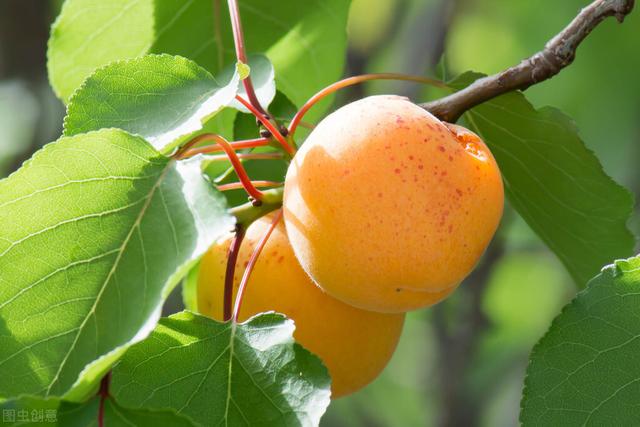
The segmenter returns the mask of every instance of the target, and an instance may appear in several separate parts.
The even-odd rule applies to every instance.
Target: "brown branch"
[[[614,16],[621,23],[633,8],[635,0],[595,0],[588,6],[582,9],[573,21],[557,35],[548,42],[543,50],[524,60],[519,64],[497,74],[479,79],[469,86],[455,93],[437,100],[421,104],[421,106],[442,120],[449,122],[456,122],[463,113],[473,107],[505,93],[516,90],[524,90],[531,86],[554,76],[567,66],[573,62],[578,46],[597,25],[609,16]]]

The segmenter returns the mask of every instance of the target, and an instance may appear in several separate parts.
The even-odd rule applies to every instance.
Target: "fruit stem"
[[[203,141],[214,141],[224,150],[232,165],[245,190],[252,199],[254,204],[260,204],[264,194],[253,185],[237,154],[229,142],[222,136],[216,134],[206,133],[198,136],[191,140],[185,147],[192,146]],[[176,155],[179,158],[183,158],[179,151]]]
[[[106,399],[109,398],[109,389],[111,374],[111,370],[101,379],[100,387],[98,393],[100,399],[99,403],[98,414],[98,427],[104,427],[104,408]]]
[[[441,88],[447,88],[446,84],[439,80],[427,77],[402,74],[398,73],[375,73],[373,74],[366,74],[349,77],[334,83],[321,90],[311,97],[300,109],[294,117],[289,126],[289,135],[293,136],[304,115],[318,102],[328,95],[337,91],[343,88],[371,80],[399,80],[410,81],[427,84]]]
[[[282,153],[238,153],[237,155],[239,159],[244,160],[263,160],[278,159],[282,159],[283,157]],[[209,161],[228,161],[228,157],[225,155],[213,155],[206,158]]]
[[[227,321],[231,320],[232,316],[233,294],[234,280],[236,264],[241,244],[245,234],[245,229],[241,224],[237,224],[234,236],[232,239],[228,254],[225,276],[223,302],[223,320]]]
[[[201,140],[196,141],[193,145],[191,140],[176,154],[179,154],[179,158],[186,158],[194,156],[198,154],[205,154],[223,151],[222,147],[216,143],[215,144],[192,148],[194,144],[203,141]],[[234,150],[248,148],[252,148],[269,145],[270,140],[269,138],[256,138],[258,139],[253,139],[234,141],[229,143]]]
[[[274,189],[264,191],[263,194],[262,204],[259,206],[255,206],[250,203],[243,204],[234,208],[230,209],[230,213],[236,217],[237,224],[239,224],[246,229],[252,222],[273,211],[279,209],[282,205],[284,187],[279,187]]]
[[[243,188],[243,184],[240,182],[234,182],[232,183],[217,185],[218,191],[225,191],[238,189]],[[255,187],[275,187],[283,185],[281,182],[269,181],[264,181],[258,180],[256,181],[251,181]]]
[[[244,105],[265,127],[271,134],[281,145],[288,154],[292,156],[295,154],[295,149],[288,143],[286,139],[278,129],[262,114],[257,110],[248,102],[238,95],[236,95],[236,99]]]
[[[235,302],[235,306],[233,312],[233,318],[235,322],[237,322],[248,281],[258,259],[262,251],[273,231],[282,217],[282,210],[279,210],[275,215],[269,227],[254,249],[246,267],[237,292]]]
[[[234,41],[237,60],[244,64],[248,64],[245,47],[244,37],[240,15],[238,3],[236,0],[228,0],[228,5]],[[250,76],[247,76],[242,82],[246,93],[250,103],[259,113],[262,117],[267,114],[261,105],[256,95]]]

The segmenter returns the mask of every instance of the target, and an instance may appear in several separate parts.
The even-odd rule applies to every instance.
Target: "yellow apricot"
[[[285,180],[284,213],[286,228],[294,251],[303,268],[324,291],[338,299],[359,308],[384,312],[402,312],[434,304],[446,297],[471,271],[488,245],[498,225],[503,211],[504,195],[500,171],[490,151],[478,136],[459,126],[446,124],[405,98],[396,96],[372,96],[346,105],[328,116],[313,130],[292,161]]]
[[[297,262],[287,237],[282,220],[268,240],[255,266],[244,295],[239,318],[244,320],[258,313],[273,310],[284,314],[295,321],[294,339],[322,359],[332,378],[332,397],[338,397],[355,392],[375,379],[387,364],[395,349],[403,326],[404,314],[385,314],[360,310],[339,301],[327,295],[313,283]],[[218,320],[223,319],[223,296],[225,269],[231,236],[216,243],[202,259],[198,281],[197,310]],[[252,224],[248,229],[239,254],[235,280],[234,298],[244,269],[255,247],[270,225],[270,219],[263,218]]]

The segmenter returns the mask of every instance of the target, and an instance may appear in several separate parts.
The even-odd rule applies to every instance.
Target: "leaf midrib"
[[[169,160],[162,171],[157,182],[153,185],[143,206],[135,221],[121,245],[113,265],[103,283],[99,291],[95,301],[90,310],[85,317],[79,327],[76,335],[69,349],[63,359],[54,377],[45,392],[45,396],[49,396],[52,388],[57,382],[62,371],[75,347],[84,328],[91,316],[95,314],[95,311],[107,286],[116,270],[134,232],[139,226],[151,203],[153,196],[164,180],[168,172],[173,165],[174,160]]]

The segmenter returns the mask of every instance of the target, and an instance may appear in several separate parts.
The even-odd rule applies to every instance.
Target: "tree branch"
[[[548,42],[543,50],[524,60],[519,64],[497,74],[479,79],[469,86],[455,93],[440,99],[422,104],[421,106],[442,120],[449,122],[456,122],[463,113],[473,107],[505,93],[516,90],[524,90],[531,86],[554,76],[567,66],[573,62],[578,46],[597,25],[609,16],[615,16],[620,23],[630,13],[636,0],[595,0],[588,6],[582,9],[573,21],[557,35]]]

